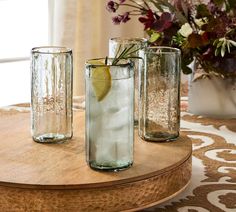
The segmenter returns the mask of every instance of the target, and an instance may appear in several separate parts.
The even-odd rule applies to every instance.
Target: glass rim
[[[132,40],[134,44],[136,42],[134,41],[139,42],[147,42],[148,40],[148,39],[141,37],[115,37],[108,39],[111,41],[119,41],[123,42],[127,41],[128,43],[128,41],[132,43]]]
[[[72,53],[72,49],[68,48],[69,47],[59,46],[38,46],[40,47],[35,47],[31,49],[31,53],[34,54],[34,53],[47,54],[57,54],[62,53],[66,54],[68,53]]]
[[[97,58],[85,60],[87,61],[85,63],[86,67],[126,67],[130,66],[133,67],[134,65],[132,61],[128,59],[121,59],[121,61],[128,61],[126,62],[121,64],[119,63],[114,65],[110,64],[93,64],[89,61],[97,61],[101,60],[99,61],[104,60],[104,61],[106,60],[105,56],[104,58]],[[115,59],[113,58],[107,58],[109,60]]]
[[[142,51],[147,52],[151,54],[176,54],[181,55],[181,50],[177,48],[166,46],[149,46],[144,49],[139,50]],[[170,50],[168,51],[152,52],[148,52],[150,50],[156,50],[154,49],[159,50]]]

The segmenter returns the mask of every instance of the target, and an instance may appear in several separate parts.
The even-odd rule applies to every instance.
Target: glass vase
[[[42,143],[55,143],[64,141],[72,137],[72,65],[72,50],[64,47],[38,47],[32,49],[31,56],[31,128],[32,136],[34,141]]]
[[[145,140],[152,141],[167,141],[176,139],[179,135],[180,123],[180,65],[181,52],[177,49],[168,47],[150,47],[140,51],[140,56],[144,59],[144,63],[140,73],[140,90],[139,121],[139,136]]]
[[[116,38],[111,38],[109,41],[109,57],[113,58],[115,57],[117,53],[121,53],[125,48],[128,48],[134,45],[133,49],[141,49],[147,46],[147,39],[143,38],[126,38],[118,37]],[[140,59],[135,59],[133,58],[132,60],[134,63],[134,79],[135,83],[134,87],[135,91],[134,98],[134,125],[137,126],[138,126],[138,97],[139,91],[138,93],[138,88],[139,82],[138,84],[139,79],[138,78],[139,74],[138,74]],[[131,55],[132,57],[138,57],[139,55],[139,51],[136,51],[132,54]]]
[[[93,60],[89,60],[86,64],[86,159],[89,166],[94,169],[116,171],[130,167],[133,162],[133,154],[134,132],[133,126],[134,122],[133,116],[134,106],[133,102],[134,94],[134,77],[133,64],[129,62],[123,61],[116,65],[104,65],[104,60],[100,59],[95,59]]]

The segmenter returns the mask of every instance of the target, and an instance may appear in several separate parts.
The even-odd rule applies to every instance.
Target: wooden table
[[[72,140],[62,144],[40,144],[32,141],[30,133],[30,116],[29,112],[19,112],[12,110],[7,112],[0,111],[0,153],[1,157],[0,164],[0,211],[132,211],[152,206],[171,198],[181,192],[189,183],[191,176],[191,165],[192,145],[191,141],[188,137],[183,135],[175,142],[163,143],[153,143],[142,141],[135,131],[135,142],[134,165],[130,169],[116,173],[108,172],[100,172],[90,169],[85,162],[84,139],[84,111],[78,109],[74,114],[74,136]]]

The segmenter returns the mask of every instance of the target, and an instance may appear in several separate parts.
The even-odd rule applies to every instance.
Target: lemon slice
[[[111,79],[110,68],[109,66],[105,66],[101,61],[97,60],[92,60],[94,61],[90,61],[90,64],[97,65],[102,65],[104,66],[99,66],[92,68],[92,72],[91,76],[92,80],[92,84],[94,91],[96,97],[98,101],[99,101],[103,100],[110,90],[111,86]]]

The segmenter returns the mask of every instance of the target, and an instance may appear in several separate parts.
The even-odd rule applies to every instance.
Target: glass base
[[[73,136],[69,137],[63,134],[47,133],[49,134],[45,134],[37,136],[33,136],[33,140],[36,142],[41,143],[62,143],[71,138]]]
[[[89,161],[88,163],[91,168],[95,170],[106,171],[116,172],[124,170],[130,168],[132,166],[133,162],[123,163],[122,164],[120,163],[119,165],[115,164],[107,164],[109,163],[103,164],[99,164],[94,161]]]
[[[141,138],[146,141],[163,142],[167,142],[176,140],[179,136],[179,132],[178,134],[173,134],[158,132],[154,132],[156,133],[147,133],[144,135],[140,135]]]

